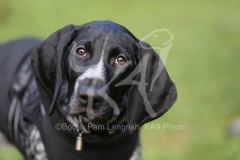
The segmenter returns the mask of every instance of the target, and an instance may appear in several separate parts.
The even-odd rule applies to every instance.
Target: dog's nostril
[[[81,104],[85,106],[89,104],[87,103],[92,103],[92,105],[97,107],[98,106],[99,106],[103,103],[104,99],[100,96],[97,94],[90,95],[86,94],[80,94],[79,96]]]
[[[88,101],[88,96],[84,94],[80,95],[79,94],[80,102],[84,105],[86,105]]]
[[[93,103],[98,106],[103,102],[103,98],[99,96],[98,97],[94,97],[93,99]]]
[[[88,100],[88,96],[86,95],[80,95],[80,99],[85,100],[83,101],[87,101]]]

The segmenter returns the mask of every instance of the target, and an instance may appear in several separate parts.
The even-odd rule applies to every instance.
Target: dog
[[[171,108],[177,97],[176,87],[170,78],[160,58],[150,45],[137,39],[133,34],[124,27],[111,21],[94,21],[80,26],[74,25],[69,25],[57,31],[45,40],[41,41],[32,38],[28,38],[12,41],[0,46],[0,73],[1,77],[0,86],[0,129],[6,136],[21,152],[26,159],[42,160],[46,159],[53,160],[79,159],[88,160],[104,159],[127,160],[135,160],[140,159],[139,127],[144,124],[161,116]]]

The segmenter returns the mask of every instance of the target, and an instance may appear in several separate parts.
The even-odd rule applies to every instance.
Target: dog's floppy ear
[[[143,42],[139,42],[139,48],[140,48],[138,52],[137,57],[139,63],[137,68],[139,73],[135,77],[136,83],[132,85],[128,94],[127,105],[127,120],[129,125],[136,125],[140,126],[147,122],[155,119],[161,116],[171,108],[177,97],[177,92],[174,84],[171,80],[165,68],[163,63],[157,53],[153,50],[151,46]],[[134,133],[135,130],[131,126],[130,134]],[[134,128],[137,129],[137,127]]]
[[[70,45],[71,41],[75,36],[77,27],[73,25],[69,25],[59,30],[54,33],[33,50],[31,60],[33,70],[38,82],[52,98],[51,109],[50,107],[49,115],[53,114],[55,108],[55,104],[64,79],[64,75],[62,74],[63,68],[63,62],[65,58],[63,58],[67,56],[66,50],[65,52],[66,47]]]

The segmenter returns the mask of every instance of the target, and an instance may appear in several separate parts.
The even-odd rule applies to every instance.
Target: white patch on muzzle
[[[74,93],[72,97],[71,98],[70,102],[70,106],[75,106],[77,105],[77,101],[76,101],[78,94],[79,87],[79,83],[83,80],[88,78],[89,79],[101,80],[105,83],[106,81],[105,76],[105,72],[103,59],[106,45],[108,40],[108,36],[106,36],[106,38],[104,42],[102,51],[101,56],[99,62],[95,65],[92,66],[86,70],[83,74],[78,77],[75,83],[74,88]]]

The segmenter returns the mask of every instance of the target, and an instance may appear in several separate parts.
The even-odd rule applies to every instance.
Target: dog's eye
[[[80,56],[86,56],[86,52],[84,48],[82,47],[78,48],[77,47],[76,53]]]
[[[121,55],[122,56],[118,56],[115,61],[115,63],[120,65],[124,65],[126,62],[127,61],[125,57]]]

